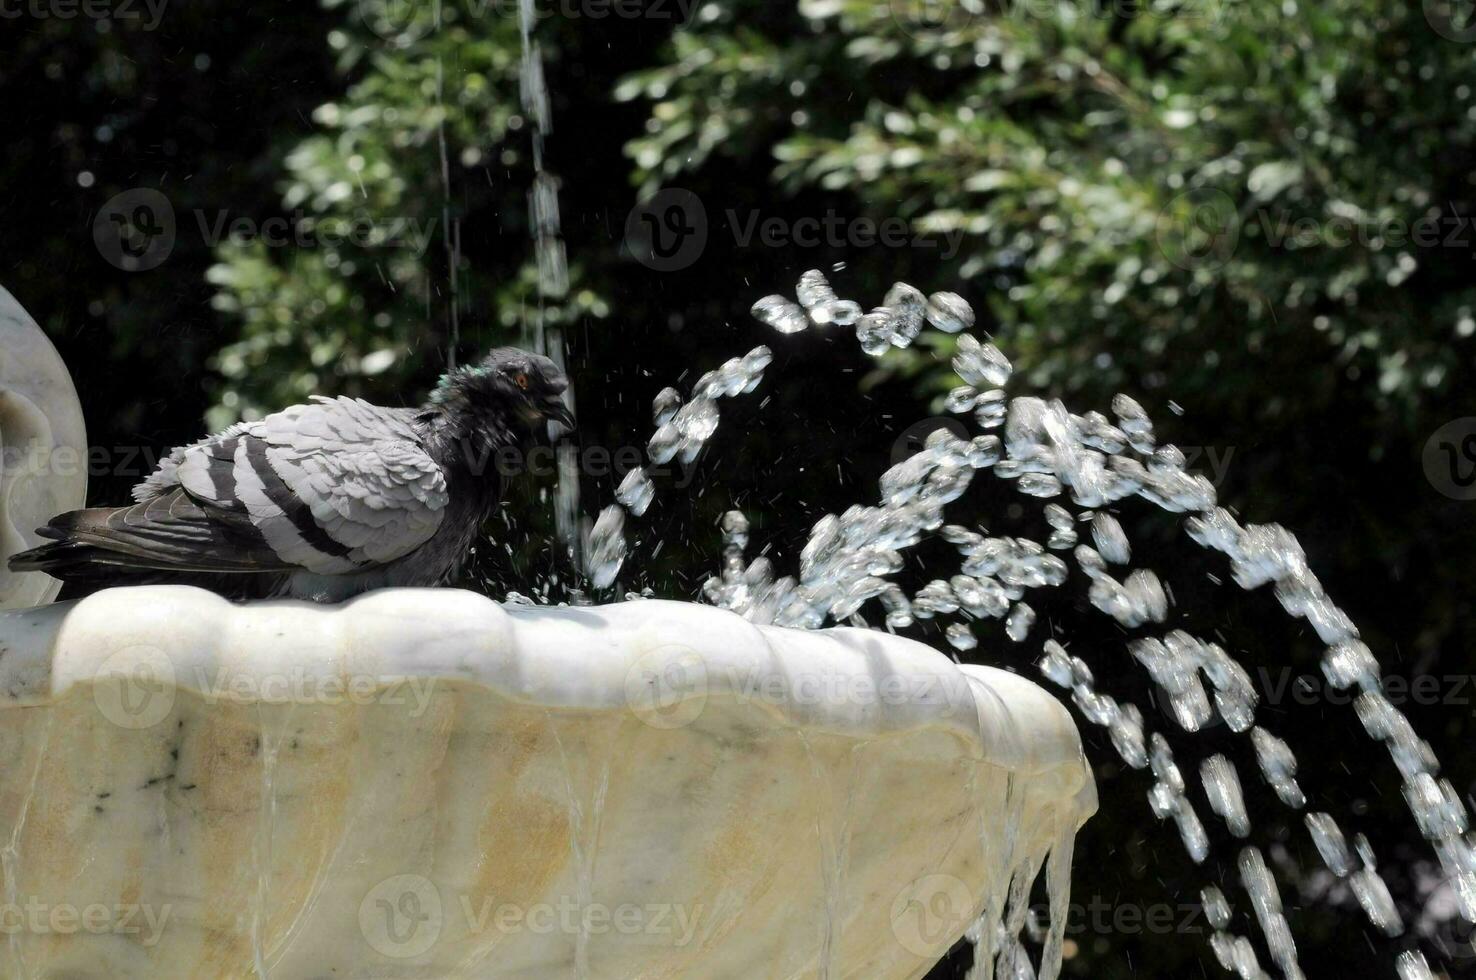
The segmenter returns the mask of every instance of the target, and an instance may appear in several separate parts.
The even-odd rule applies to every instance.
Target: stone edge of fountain
[[[342,677],[386,685],[413,677],[479,685],[513,701],[566,710],[637,710],[652,678],[678,676],[679,686],[667,691],[666,709],[692,699],[745,699],[773,715],[778,724],[864,739],[942,726],[967,742],[974,757],[1016,772],[1065,774],[1064,795],[1078,796],[1083,821],[1095,811],[1095,787],[1077,729],[1064,705],[1031,681],[1001,669],[959,664],[920,642],[864,629],[797,630],[753,624],[724,610],[684,602],[645,600],[593,607],[537,607],[501,604],[475,593],[450,589],[401,589],[373,592],[334,607],[289,600],[234,603],[203,590],[184,586],[143,586],[103,590],[81,600],[0,613],[0,688],[9,692],[9,708],[50,704],[104,676],[160,666],[175,689],[218,695],[220,678],[303,678],[310,688]],[[266,684],[246,683],[244,691],[267,691]]]

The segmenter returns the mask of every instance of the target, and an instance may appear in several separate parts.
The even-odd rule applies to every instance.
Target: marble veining
[[[1012,874],[1033,875],[1095,809],[1095,791],[1075,727],[1061,704],[1020,676],[963,666],[916,642],[853,628],[806,633],[751,625],[724,610],[656,600],[574,610],[504,606],[459,590],[388,590],[330,608],[289,601],[235,605],[198,589],[150,587],[108,590],[80,601],[0,613],[0,838],[7,923],[21,923],[0,947],[0,975],[19,977],[359,977],[676,978],[916,977],[1006,892]]]

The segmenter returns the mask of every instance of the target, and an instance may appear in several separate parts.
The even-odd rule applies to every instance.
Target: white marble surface
[[[0,608],[21,608],[51,601],[61,584],[42,572],[12,573],[5,566],[5,558],[43,542],[33,531],[58,513],[85,505],[88,455],[83,417],[78,397],[67,370],[46,335],[12,295],[0,287],[0,567]]]
[[[715,609],[654,600],[578,610],[508,607],[453,589],[379,591],[337,608],[286,602],[234,605],[192,588],[113,589],[78,602],[0,614],[0,858],[4,873],[0,973],[7,977],[542,978],[791,978],[829,976],[884,980],[919,976],[964,930],[987,894],[1001,895],[1010,872],[1062,847],[1095,808],[1095,789],[1066,709],[1035,685],[1006,672],[956,665],[924,645],[859,629],[804,633],[755,626]]]

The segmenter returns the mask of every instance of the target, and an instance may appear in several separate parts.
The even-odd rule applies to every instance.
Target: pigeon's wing
[[[134,494],[143,503],[180,490],[218,523],[259,539],[281,564],[324,574],[342,574],[390,562],[425,544],[439,528],[449,499],[443,471],[421,446],[409,411],[379,408],[357,399],[318,399],[257,421],[238,424],[215,437],[174,452]]]
[[[100,565],[114,567],[177,571],[233,573],[265,573],[290,571],[295,567],[283,561],[249,524],[224,520],[192,500],[182,489],[158,493],[129,507],[84,509],[59,515],[37,533],[53,542],[13,557],[10,564],[14,570],[38,570],[64,575],[80,566]]]

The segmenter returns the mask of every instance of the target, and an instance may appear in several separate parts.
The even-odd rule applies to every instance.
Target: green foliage
[[[1369,409],[1406,424],[1427,397],[1449,396],[1470,353],[1476,291],[1469,276],[1470,228],[1455,247],[1440,244],[1465,196],[1476,114],[1471,95],[1472,51],[1431,31],[1418,7],[1354,0],[1291,6],[1206,0],[1128,5],[1124,15],[1073,2],[915,4],[844,0],[803,0],[803,28],[759,33],[764,2],[737,2],[673,44],[668,64],[631,78],[618,94],[652,100],[648,132],[627,147],[644,184],[694,178],[716,152],[769,167],[774,184],[792,194],[812,187],[852,195],[856,213],[905,216],[926,232],[966,234],[965,250],[931,281],[965,280],[987,299],[989,316],[1032,381],[1057,390],[1083,388],[1099,395],[1128,385],[1195,392],[1202,410],[1261,420],[1327,410],[1344,379],[1358,383]],[[1267,375],[1300,381],[1295,405],[1262,391]],[[1411,241],[1421,221],[1440,227],[1432,240]]]
[[[239,338],[222,348],[212,364],[222,379],[210,417],[213,426],[263,413],[326,389],[359,395],[400,393],[424,383],[429,359],[406,355],[447,349],[453,323],[475,313],[479,346],[526,336],[525,308],[537,304],[536,275],[529,264],[525,217],[518,214],[529,184],[527,120],[519,103],[520,40],[517,19],[494,3],[403,5],[330,0],[328,7],[343,7],[343,25],[328,35],[340,69],[353,80],[341,99],[319,105],[311,117],[319,132],[300,141],[283,159],[282,209],[293,218],[293,247],[269,248],[258,239],[231,239],[220,246],[209,279],[217,288],[215,308],[239,324]],[[540,310],[544,323],[557,324],[608,312],[597,295],[578,288],[571,296]],[[473,243],[462,241],[461,230],[470,222],[485,230],[501,216],[505,225]]]

